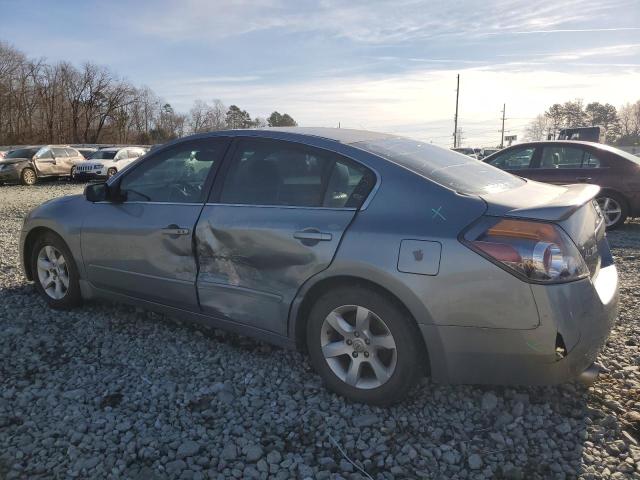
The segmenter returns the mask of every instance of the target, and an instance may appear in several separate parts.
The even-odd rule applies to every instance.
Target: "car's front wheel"
[[[77,306],[81,303],[81,296],[79,284],[79,274],[70,251],[62,239],[53,233],[42,234],[36,241],[31,252],[31,269],[37,290],[52,308],[61,309],[67,309]]]
[[[37,180],[37,176],[35,172],[32,168],[27,167],[22,170],[20,178],[22,184],[27,186],[31,186],[35,184]]]
[[[76,166],[72,166],[70,172],[70,177],[71,181],[75,181],[76,179]]]
[[[107,169],[107,177],[110,178],[116,174],[117,172],[116,168],[112,168],[114,167]]]
[[[420,344],[416,337],[416,328],[411,325],[411,319],[393,301],[382,294],[364,287],[352,287],[327,292],[318,299],[311,310],[307,327],[307,345],[312,364],[329,389],[341,395],[359,402],[377,405],[387,405],[404,398],[422,372]]]
[[[618,194],[609,192],[605,192],[596,199],[603,214],[605,222],[606,228],[610,230],[617,228],[624,223],[628,215],[628,209],[625,200]]]

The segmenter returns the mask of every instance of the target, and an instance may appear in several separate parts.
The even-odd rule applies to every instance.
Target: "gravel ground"
[[[425,379],[407,401],[388,409],[352,404],[325,391],[304,356],[235,335],[202,329],[158,315],[103,303],[93,303],[71,312],[50,311],[23,278],[19,265],[17,243],[22,219],[29,209],[47,199],[82,191],[82,186],[57,182],[32,187],[0,186],[0,328],[0,478],[290,478],[639,478],[640,462],[640,354],[639,345],[640,223],[632,223],[609,235],[621,276],[621,312],[615,329],[599,359],[609,371],[591,388],[570,384],[555,387],[517,388],[433,385]]]

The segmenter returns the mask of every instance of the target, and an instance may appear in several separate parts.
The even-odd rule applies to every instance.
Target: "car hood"
[[[0,165],[3,165],[27,162],[31,160],[27,158],[8,158],[10,159],[3,158],[5,159],[0,159]]]

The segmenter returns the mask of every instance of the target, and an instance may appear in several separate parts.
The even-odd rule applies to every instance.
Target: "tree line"
[[[227,108],[219,99],[208,102],[196,100],[188,113],[176,112],[173,107],[145,86],[139,87],[122,78],[108,68],[89,62],[77,67],[68,62],[48,63],[40,59],[31,59],[10,45],[0,41],[0,145],[64,143],[95,143],[148,144],[161,143],[188,134],[216,130],[273,126],[297,126],[295,120],[288,114],[275,111],[267,118],[254,117],[234,104]]]
[[[618,145],[640,145],[640,99],[634,103],[627,103],[618,108],[608,103],[593,102],[586,105],[578,99],[561,104],[555,103],[543,113],[539,115],[526,127],[525,134],[526,139],[534,141],[547,139],[550,134],[554,136],[563,128],[594,126],[600,126],[604,128],[607,143]]]

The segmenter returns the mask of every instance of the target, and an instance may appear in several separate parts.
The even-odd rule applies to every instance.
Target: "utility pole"
[[[502,123],[501,138],[500,147],[501,149],[504,148],[504,138],[505,120],[506,104],[503,104],[502,117]]]
[[[455,149],[458,145],[458,112],[459,94],[459,90],[460,76],[458,73],[457,77],[456,100],[456,104],[454,122],[453,145]]]

